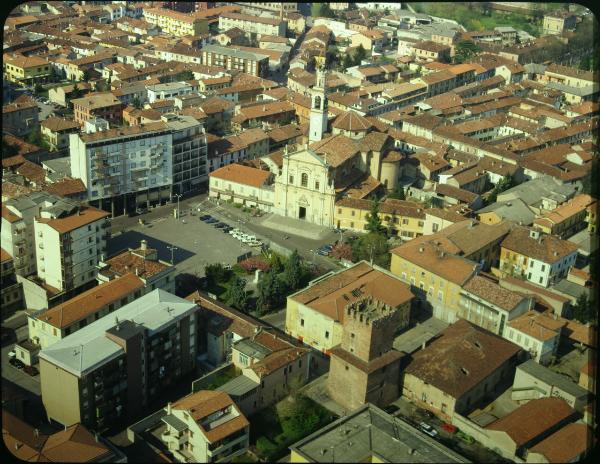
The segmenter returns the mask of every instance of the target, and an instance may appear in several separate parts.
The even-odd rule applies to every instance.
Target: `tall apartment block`
[[[158,204],[163,204],[171,200],[173,194],[198,190],[201,184],[208,179],[206,172],[207,148],[206,138],[202,125],[192,117],[167,114],[158,122],[140,126],[106,130],[85,134],[74,134],[70,136],[70,153],[72,176],[81,179],[88,191],[88,197],[90,204],[101,208],[115,215]]]
[[[399,397],[400,364],[403,354],[393,349],[393,341],[402,311],[370,296],[348,304],[343,310],[343,331],[341,344],[331,349],[331,358],[328,382],[328,390],[333,399],[348,410],[353,410],[368,402],[383,407]]]
[[[195,367],[198,342],[198,307],[195,303],[185,300],[160,289],[156,289],[90,324],[41,351],[39,355],[42,399],[49,419],[68,427],[78,422],[100,431],[121,419],[131,421],[138,417],[150,403],[158,398],[164,389],[174,384]]]

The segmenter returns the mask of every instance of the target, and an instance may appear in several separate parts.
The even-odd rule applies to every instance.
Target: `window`
[[[345,365],[345,370],[349,370],[349,366],[347,365]]]
[[[289,183],[292,184],[294,183],[294,179],[293,175],[290,175],[289,178]]]
[[[351,216],[355,217],[353,216],[355,216],[355,212],[353,209],[351,212]]]
[[[544,272],[545,271],[545,267],[547,266],[543,265],[541,267],[541,271]]]
[[[301,321],[301,327],[304,327],[304,319],[301,319],[300,323]]]
[[[301,176],[301,186],[303,187],[307,187],[308,183],[308,174],[306,173],[302,173]]]
[[[247,366],[248,364],[248,356],[242,353],[240,353],[239,356],[239,360],[241,365]]]
[[[539,280],[540,285],[543,281],[543,277],[540,277]]]
[[[325,331],[325,338],[327,338],[328,340],[329,336],[329,332],[327,331]]]
[[[320,185],[319,181],[315,181],[315,189],[318,190],[319,190],[320,186]]]
[[[338,208],[338,214],[341,214],[342,213],[342,209],[340,208]]]

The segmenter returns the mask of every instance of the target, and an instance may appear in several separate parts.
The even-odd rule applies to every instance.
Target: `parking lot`
[[[178,220],[173,217],[159,218],[147,225],[137,225],[109,240],[108,251],[109,256],[128,248],[138,248],[142,239],[147,240],[149,247],[157,249],[159,259],[171,263],[171,256],[179,273],[188,273],[200,277],[204,277],[204,267],[211,263],[235,264],[238,257],[250,252],[257,251],[218,229],[199,220],[199,215],[192,216],[188,215],[182,217]],[[170,246],[176,247],[171,251]]]

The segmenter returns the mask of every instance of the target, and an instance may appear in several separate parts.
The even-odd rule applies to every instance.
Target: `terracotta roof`
[[[342,134],[338,134],[330,137],[325,138],[310,145],[310,149],[311,149],[318,154],[325,155],[326,162],[333,167],[336,167],[342,164],[353,156],[359,152],[355,141]]]
[[[214,391],[202,390],[184,397],[171,405],[172,409],[180,409],[188,412],[197,424],[210,443],[218,441],[250,425],[245,417],[227,393],[220,391]],[[230,407],[236,411],[238,415],[236,417],[212,427],[208,430],[201,425],[202,420],[226,407]]]
[[[404,353],[397,351],[393,349],[386,352],[369,362],[366,362],[362,359],[345,350],[339,344],[330,350],[330,354],[339,358],[366,373],[369,374],[378,370],[385,366],[390,364],[404,357]]]
[[[289,297],[334,320],[342,322],[344,315],[344,308],[351,303],[370,295],[375,299],[395,308],[411,300],[413,296],[408,286],[396,278],[374,268],[364,261],[348,269],[335,274]]]
[[[259,378],[262,378],[271,374],[277,370],[295,361],[306,354],[309,350],[306,348],[295,347],[291,347],[277,351],[268,355],[263,359],[253,364],[248,368],[256,373]]]
[[[23,219],[11,211],[3,204],[1,205],[2,211],[2,218],[6,220],[11,223],[13,223],[21,220]]]
[[[132,273],[128,273],[123,276],[97,286],[57,306],[51,308],[37,316],[38,319],[57,328],[62,329],[90,315],[114,302],[131,294],[140,288],[144,287],[144,283],[136,276]]]
[[[3,248],[0,248],[0,262],[3,263],[9,261],[13,259],[11,255]]]
[[[110,106],[121,105],[121,103],[110,91],[105,93],[99,93],[89,96],[81,98],[71,100],[72,104],[84,107],[88,109],[93,109],[102,108]]]
[[[67,233],[96,221],[103,219],[111,215],[109,213],[93,207],[82,206],[77,213],[61,218],[52,219],[38,218],[37,222],[46,224],[60,233],[60,234]]]
[[[566,326],[566,320],[562,319],[555,319],[549,315],[532,310],[508,322],[508,326],[540,341],[546,341],[558,336],[562,328]]]
[[[570,423],[546,438],[533,447],[528,450],[528,453],[537,453],[542,454],[550,463],[569,462],[573,462],[588,450],[594,446],[595,440],[593,436],[592,429],[585,424],[579,423]]]
[[[379,204],[379,211],[383,214],[391,214],[421,219],[425,219],[425,211],[421,204],[413,202],[388,198]],[[336,202],[336,207],[345,207],[367,211],[371,210],[372,201],[366,199],[346,198],[342,198]]]
[[[467,203],[472,203],[477,199],[478,195],[469,191],[460,188],[445,184],[435,184],[435,192],[444,196],[456,199],[462,202]]]
[[[54,117],[50,117],[40,123],[41,126],[55,132],[72,129],[77,129],[78,132],[81,127],[80,124],[72,120],[65,118]]]
[[[44,185],[44,190],[55,195],[68,196],[80,194],[87,192],[87,189],[83,183],[81,179],[68,178],[64,178],[57,182]]]
[[[466,394],[489,377],[520,351],[520,347],[488,331],[470,323],[465,320],[460,319],[442,332],[439,338],[435,339],[430,345],[414,354],[413,358],[406,368],[405,374],[410,374],[448,394],[457,399]]]
[[[108,269],[103,269],[100,273],[113,274],[117,276],[123,276],[130,272],[134,272],[137,268],[137,275],[143,279],[147,279],[171,267],[165,263],[144,258],[137,255],[141,253],[141,249],[125,251],[110,258],[103,262],[108,265]]]
[[[341,130],[350,131],[369,131],[372,127],[371,123],[364,117],[353,111],[348,111],[337,117],[333,124],[332,123],[332,128],[336,128]]]
[[[425,269],[435,275],[461,286],[474,274],[477,263],[461,257],[445,252],[431,240],[421,243],[416,243],[412,240],[390,251],[400,257],[413,264]]]
[[[19,166],[16,171],[19,174],[23,176],[28,180],[35,183],[35,184],[40,185],[44,183],[46,175],[44,169],[40,166],[27,160]]]
[[[238,164],[231,164],[218,169],[209,174],[208,176],[228,181],[260,188],[265,185],[266,182],[271,175],[271,172],[267,170],[261,170]]]
[[[542,261],[549,264],[552,264],[564,258],[572,253],[577,252],[578,248],[575,244],[552,235],[540,234],[539,239],[530,238],[530,230],[524,227],[516,226],[501,243],[502,248],[509,250],[534,259]]]
[[[480,275],[477,275],[470,279],[463,287],[463,289],[509,312],[516,308],[516,306],[524,300],[524,297],[520,294],[501,287],[498,283]]]
[[[490,424],[485,428],[489,430],[503,431],[514,441],[518,448],[545,433],[546,431],[576,414],[575,410],[569,407],[565,401],[556,397],[550,397],[531,400],[518,408],[511,413]]]

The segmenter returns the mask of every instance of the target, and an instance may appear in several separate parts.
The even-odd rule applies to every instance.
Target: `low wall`
[[[161,418],[167,414],[164,409],[160,409],[160,410],[148,416],[136,423],[127,428],[127,437],[130,442],[134,443],[137,435],[142,433],[146,430],[150,428],[154,425],[160,422]]]
[[[193,393],[204,389],[213,382],[215,378],[227,371],[235,369],[233,363],[230,363],[223,366],[219,367],[207,374],[192,382],[191,391]]]

